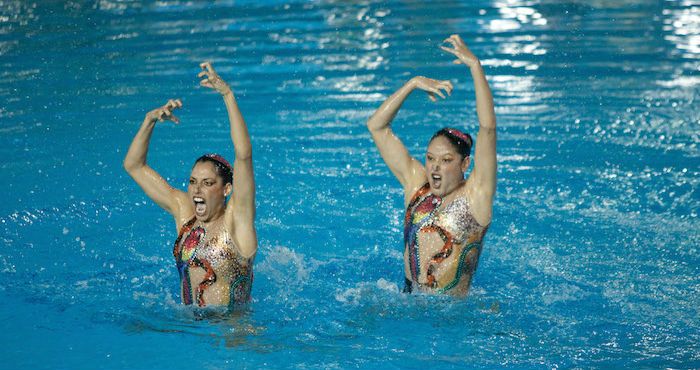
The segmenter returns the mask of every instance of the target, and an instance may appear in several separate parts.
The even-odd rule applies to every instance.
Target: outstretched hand
[[[205,62],[200,64],[202,71],[198,75],[199,78],[204,78],[200,81],[200,85],[206,87],[213,89],[220,93],[220,94],[225,95],[232,92],[231,88],[228,85],[213,69],[211,62]]]
[[[434,102],[437,100],[435,95],[437,95],[444,99],[447,98],[446,97],[441,90],[443,90],[448,94],[446,95],[451,95],[451,93],[453,86],[451,82],[447,80],[442,81],[429,78],[421,76],[417,76],[411,79],[411,83],[414,88],[417,88],[427,92],[430,99]]]
[[[453,61],[453,63],[458,64],[466,64],[469,68],[480,64],[479,60],[469,49],[459,35],[455,34],[447,38],[443,43],[449,43],[455,48],[453,49],[443,46],[439,46],[444,50],[453,54],[458,58]]]
[[[156,121],[156,120],[161,122],[166,121],[172,121],[176,124],[179,124],[179,119],[172,114],[173,110],[181,108],[183,103],[178,99],[172,100],[171,98],[168,103],[161,107],[155,109],[146,114],[146,120]]]

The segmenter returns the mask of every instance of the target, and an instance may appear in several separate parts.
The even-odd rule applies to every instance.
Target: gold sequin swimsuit
[[[199,307],[206,306],[204,295],[205,290],[221,279],[229,286],[229,306],[249,301],[253,277],[252,268],[252,258],[245,258],[238,251],[228,232],[223,231],[206,241],[206,230],[201,227],[192,227],[197,219],[193,218],[181,228],[173,250],[182,286],[182,300],[185,305],[192,305],[195,297]],[[205,274],[204,279],[196,287],[192,286],[190,279],[190,269],[202,268]]]
[[[412,198],[406,210],[404,224],[405,261],[411,276],[406,276],[404,292],[411,292],[414,286],[422,290],[438,292],[448,292],[459,284],[463,276],[471,275],[475,270],[488,226],[480,226],[472,215],[467,197],[460,197],[451,202],[444,210],[440,210],[443,199],[428,192],[430,188],[427,182]],[[421,270],[419,234],[423,233],[436,233],[444,243],[439,251],[431,256],[428,262],[423,264],[426,269],[425,279],[421,280]],[[439,277],[436,272],[439,268],[444,272]],[[468,253],[475,248],[477,252]]]

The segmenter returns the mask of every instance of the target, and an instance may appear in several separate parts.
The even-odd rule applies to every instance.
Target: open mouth
[[[207,207],[207,206],[203,198],[199,197],[193,197],[194,207],[195,212],[197,216],[202,216],[206,213]]]
[[[433,185],[435,188],[439,188],[441,183],[442,178],[441,175],[437,174],[432,174],[431,177]]]

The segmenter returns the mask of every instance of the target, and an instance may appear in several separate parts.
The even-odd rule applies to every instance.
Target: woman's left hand
[[[455,34],[450,36],[450,37],[443,41],[443,43],[450,43],[455,49],[451,49],[447,47],[440,46],[442,49],[451,53],[458,57],[458,59],[454,60],[453,63],[458,64],[464,64],[468,66],[468,67],[472,67],[480,65],[480,61],[469,49],[459,35]]]
[[[200,81],[200,85],[206,87],[213,89],[223,95],[226,95],[233,92],[228,85],[213,69],[211,62],[205,62],[200,64],[202,71],[198,75],[199,78],[204,78]]]

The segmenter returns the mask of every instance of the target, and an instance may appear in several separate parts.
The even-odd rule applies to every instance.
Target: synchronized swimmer
[[[404,223],[404,250],[405,292],[419,291],[457,295],[466,295],[482,249],[485,234],[491,222],[493,201],[496,187],[496,123],[492,94],[479,61],[457,34],[444,40],[454,48],[440,47],[458,57],[453,63],[467,65],[474,81],[479,129],[474,147],[474,168],[465,180],[465,175],[471,163],[472,138],[458,129],[447,127],[437,131],[429,141],[424,165],[410,155],[405,146],[392,131],[390,125],[405,100],[416,89],[426,91],[432,101],[451,95],[452,83],[418,76],[411,79],[384,102],[367,122],[367,126],[383,159],[404,189],[405,218]],[[151,135],[157,121],[180,122],[172,113],[183,106],[180,100],[170,100],[167,104],[148,113],[132,142],[124,162],[125,169],[149,197],[173,216],[178,234],[173,251],[181,282],[181,298],[184,305],[232,307],[250,300],[253,275],[252,268],[257,249],[257,238],[255,226],[255,185],[252,160],[252,148],[247,128],[230,87],[215,73],[211,63],[201,63],[200,85],[215,90],[223,97],[228,113],[235,156],[233,167],[219,154],[206,154],[197,159],[191,171],[186,193],[171,186],[145,162]]]
[[[463,295],[468,292],[472,276],[477,267],[485,234],[491,221],[493,201],[496,187],[496,122],[492,95],[479,60],[468,48],[457,34],[444,40],[455,48],[440,47],[458,57],[454,63],[468,66],[474,81],[479,128],[475,148],[474,168],[465,181],[465,173],[470,166],[471,137],[457,129],[448,127],[437,131],[429,142],[424,165],[410,155],[404,144],[392,131],[390,125],[404,101],[416,89],[426,91],[432,101],[437,101],[435,95],[445,98],[443,90],[450,96],[453,86],[449,81],[441,81],[419,76],[413,78],[386,100],[368,121],[367,126],[384,161],[403,187],[405,211],[404,228],[404,267],[405,279],[404,292],[411,292],[415,289],[428,292]]]
[[[213,306],[232,306],[249,301],[253,276],[252,267],[257,248],[257,238],[255,226],[255,188],[252,159],[252,147],[245,122],[238,107],[232,90],[214,71],[210,62],[201,63],[200,85],[213,89],[222,95],[230,121],[230,131],[235,153],[233,167],[219,154],[206,154],[197,159],[191,171],[187,193],[172,187],[159,174],[146,164],[146,159],[150,138],[157,121],[180,122],[172,113],[183,106],[180,100],[170,100],[167,104],[148,113],[132,142],[124,161],[125,169],[151,199],[173,216],[178,234],[173,251],[181,282],[181,298],[184,305]],[[232,198],[227,202],[229,194]]]

